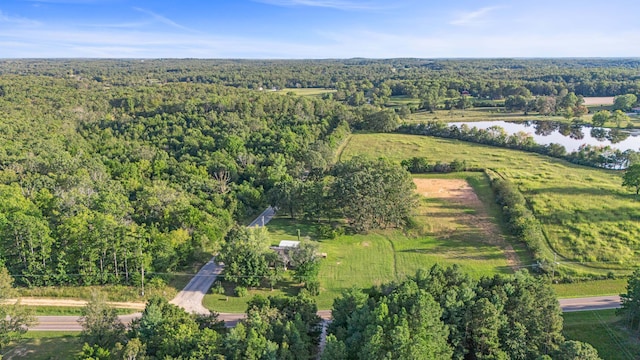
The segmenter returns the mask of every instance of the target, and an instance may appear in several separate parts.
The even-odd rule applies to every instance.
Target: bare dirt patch
[[[21,305],[32,306],[49,306],[72,307],[85,307],[88,301],[75,299],[53,298],[36,298],[24,297],[19,299],[20,303]],[[146,303],[124,302],[108,302],[109,305],[118,308],[141,310],[145,309]],[[14,304],[19,300],[17,299],[6,299],[1,303],[10,304]]]
[[[613,105],[614,103],[614,97],[585,97],[584,100],[584,105]]]
[[[417,192],[421,195],[429,199],[434,199],[443,200],[450,205],[460,207],[460,210],[451,215],[456,217],[457,222],[468,227],[477,229],[482,235],[481,241],[493,245],[500,247],[503,251],[510,267],[515,269],[520,265],[520,261],[516,253],[511,245],[507,243],[498,226],[493,221],[486,208],[467,181],[462,179],[420,179],[414,178],[413,180],[417,187]],[[455,229],[439,229],[442,233],[439,235],[450,236],[447,232],[455,231]]]

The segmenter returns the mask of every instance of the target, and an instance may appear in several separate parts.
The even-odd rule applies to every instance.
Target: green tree
[[[356,231],[366,231],[377,228],[402,227],[411,215],[416,202],[415,186],[409,173],[399,165],[385,159],[371,160],[361,157],[355,157],[347,161],[337,164],[333,170],[335,179],[331,187],[331,194],[342,214]]]
[[[517,96],[510,96],[506,98],[505,102],[505,106],[506,110],[510,111],[519,110],[524,111],[527,107],[527,99],[524,97],[520,95],[515,95]]]
[[[96,345],[102,348],[109,349],[113,347],[116,343],[123,340],[125,331],[125,327],[118,317],[116,309],[108,306],[105,297],[93,292],[87,304],[82,310],[82,314],[80,319],[80,323],[83,329],[81,334],[82,340],[92,346]]]
[[[290,263],[294,269],[294,279],[303,283],[307,283],[317,281],[320,267],[320,258],[318,255],[318,247],[317,243],[308,240],[304,240],[299,243],[298,247],[290,250],[289,253]]]
[[[36,323],[35,319],[32,315],[32,312],[27,310],[18,303],[14,304],[3,304],[3,300],[10,298],[15,295],[13,287],[13,279],[4,266],[0,261],[0,352],[10,342],[18,339],[27,332],[27,327]]]
[[[614,122],[615,122],[617,127],[619,128],[624,124],[629,122],[630,118],[623,111],[619,110],[615,110],[612,115],[610,119]]]
[[[225,264],[224,275],[226,280],[230,281],[243,286],[257,287],[268,274],[269,270],[268,265],[268,254],[272,253],[269,248],[270,240],[266,227],[255,227],[251,228],[237,227],[230,232],[218,255],[218,260]]]
[[[630,111],[632,107],[636,104],[638,100],[635,94],[626,94],[624,95],[616,96],[614,100],[613,110],[620,110],[624,112],[629,111]]]
[[[626,288],[626,293],[620,294],[621,302],[621,307],[616,312],[624,318],[629,328],[633,329],[640,328],[640,269],[636,269],[628,280]]]
[[[566,341],[561,345],[559,350],[554,355],[553,359],[560,360],[600,360],[597,350],[591,345],[587,343],[576,341]]]
[[[592,122],[594,126],[602,127],[611,117],[611,113],[607,110],[601,110],[594,114],[592,118]]]
[[[346,345],[342,342],[337,340],[333,334],[329,334],[326,338],[326,342],[324,350],[321,357],[321,360],[347,360],[347,352]]]
[[[626,170],[623,176],[623,181],[622,186],[633,188],[635,187],[636,195],[640,195],[640,163],[636,163],[629,166]]]
[[[394,130],[399,126],[400,122],[399,116],[395,112],[393,109],[385,109],[380,111],[376,111],[370,114],[365,116],[364,123],[364,129],[379,132],[390,132]]]

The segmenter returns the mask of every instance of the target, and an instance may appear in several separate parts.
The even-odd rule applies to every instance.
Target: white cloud
[[[179,29],[194,32],[196,31],[194,30],[179,24],[165,17],[154,12],[149,10],[136,7],[132,8],[137,11],[141,12],[150,16],[155,20],[159,22],[170,26]]]
[[[485,22],[488,14],[493,11],[502,8],[498,6],[491,6],[489,7],[484,7],[477,10],[460,14],[454,19],[450,23],[451,25],[462,26],[469,26],[481,24]]]
[[[381,9],[382,7],[370,2],[361,2],[341,0],[254,0],[254,1],[271,5],[289,7],[302,6],[315,7],[330,8],[342,10],[370,10]]]
[[[29,19],[21,17],[14,16],[10,16],[0,11],[0,24],[4,23],[7,24],[22,26],[38,26],[42,24],[38,21]]]

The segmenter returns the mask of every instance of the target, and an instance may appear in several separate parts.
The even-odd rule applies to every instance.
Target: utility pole
[[[144,267],[144,261],[142,249],[142,245],[141,243],[139,244],[140,254],[141,274],[141,296],[143,296],[145,295],[144,286],[144,274],[145,276]]]

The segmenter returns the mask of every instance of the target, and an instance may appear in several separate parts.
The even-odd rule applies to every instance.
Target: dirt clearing
[[[613,105],[614,103],[614,97],[584,97],[584,105],[588,106],[593,105]]]
[[[428,206],[424,214],[429,222],[429,217],[442,219],[444,210],[454,220],[450,223],[457,225],[453,226],[444,225],[440,228],[434,229],[437,236],[448,237],[462,228],[473,229],[478,235],[479,241],[500,247],[503,251],[508,263],[512,268],[517,269],[520,262],[518,257],[512,246],[507,243],[498,226],[489,215],[485,206],[479,199],[473,189],[465,179],[422,179],[414,178],[413,180],[417,187],[417,192],[428,200],[436,200],[433,204]]]

